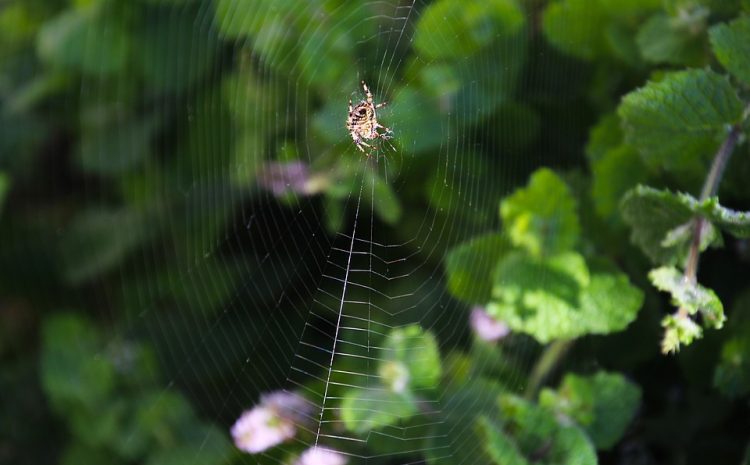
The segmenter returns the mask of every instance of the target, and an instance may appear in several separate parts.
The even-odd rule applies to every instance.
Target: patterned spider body
[[[367,153],[364,147],[371,147],[365,140],[373,140],[378,138],[385,139],[389,139],[391,130],[379,124],[376,115],[376,110],[388,104],[383,102],[376,105],[373,100],[373,96],[363,80],[361,83],[366,96],[366,99],[353,106],[351,100],[349,100],[349,113],[346,123],[346,127],[350,134],[357,148],[362,152]],[[378,129],[383,129],[385,132],[378,132]]]

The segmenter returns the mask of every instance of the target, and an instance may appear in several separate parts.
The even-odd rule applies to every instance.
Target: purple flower
[[[345,465],[348,461],[346,456],[334,450],[323,447],[315,446],[307,450],[301,454],[295,465]]]
[[[277,197],[287,192],[291,192],[301,194],[309,194],[308,189],[308,184],[310,177],[309,167],[306,163],[299,161],[287,162],[289,163],[273,162],[267,162],[257,175],[257,179],[260,186],[270,191]]]
[[[271,409],[261,405],[244,412],[231,428],[231,434],[237,447],[245,452],[258,453],[292,438],[296,430],[293,423],[287,421],[280,417]]]
[[[503,338],[510,333],[510,329],[507,324],[501,321],[498,321],[488,314],[483,307],[476,307],[472,309],[470,317],[470,323],[472,328],[479,338],[488,342],[493,342]]]
[[[259,453],[294,437],[296,430],[296,425],[305,421],[311,413],[311,405],[302,397],[294,393],[279,391],[262,396],[260,404],[251,409],[244,412],[231,428],[231,434],[236,446],[243,451],[251,453]]]

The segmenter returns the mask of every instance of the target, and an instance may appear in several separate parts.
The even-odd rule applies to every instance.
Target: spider
[[[373,97],[368,87],[364,81],[360,81],[366,96],[366,100],[361,101],[353,108],[351,98],[349,101],[349,112],[346,123],[346,127],[350,134],[357,148],[362,152],[367,153],[364,147],[372,147],[364,140],[371,140],[379,138],[386,140],[391,138],[391,130],[379,124],[376,115],[376,110],[385,106],[388,102],[383,102],[376,105],[373,101]],[[381,133],[378,131],[379,127],[385,131]]]

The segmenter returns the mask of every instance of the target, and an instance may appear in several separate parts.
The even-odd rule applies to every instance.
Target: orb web
[[[435,3],[421,0],[303,1],[209,0],[189,2],[137,2],[117,6],[119,12],[151,15],[130,51],[142,68],[139,77],[160,92],[146,96],[126,71],[97,70],[81,84],[80,105],[91,108],[89,125],[97,122],[97,108],[111,117],[112,135],[126,141],[118,162],[129,163],[127,183],[119,188],[121,200],[138,207],[132,233],[148,237],[120,270],[120,288],[105,290],[106,302],[120,302],[111,317],[125,320],[128,331],[153,343],[162,369],[164,391],[181,390],[198,406],[200,415],[228,429],[242,411],[260,403],[262,395],[278,391],[298,394],[305,400],[294,416],[295,435],[280,445],[247,457],[260,463],[281,463],[313,446],[336,449],[355,463],[443,463],[473,463],[472,416],[493,394],[477,379],[442,376],[413,390],[418,413],[373,429],[342,416],[342,402],[354,391],[371,415],[394,413],[382,393],[400,389],[385,383],[381,365],[391,351],[386,342],[392,333],[416,326],[434,337],[444,366],[454,352],[471,346],[470,308],[454,299],[446,289],[443,259],[450,246],[499,228],[498,202],[544,159],[518,156],[517,146],[530,139],[533,128],[520,124],[512,132],[499,120],[517,118],[514,98],[531,85],[520,72],[524,62],[523,31],[493,41],[484,37],[481,21],[471,32],[492,46],[448,50],[465,31],[456,18],[428,13]],[[368,83],[376,102],[389,102],[377,115],[393,132],[393,140],[374,140],[372,157],[358,151],[346,129],[347,103],[363,99],[360,81]],[[115,28],[128,28],[128,18],[113,13],[85,38],[91,50]],[[510,383],[522,384],[525,344],[508,346],[520,365],[506,367]],[[87,191],[107,209],[114,203],[95,182],[87,181]],[[102,167],[113,162],[111,153],[96,149],[90,165]],[[122,99],[138,94],[133,108],[122,108]]]

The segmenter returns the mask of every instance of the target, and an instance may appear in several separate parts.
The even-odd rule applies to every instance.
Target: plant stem
[[[537,361],[531,372],[525,395],[526,398],[532,400],[536,395],[538,390],[551,372],[559,362],[567,353],[574,343],[571,339],[564,341],[556,341],[549,345],[542,354]]]
[[[720,183],[729,160],[740,138],[742,131],[742,124],[750,112],[750,105],[745,109],[741,121],[733,125],[726,139],[722,144],[715,156],[709,173],[704,183],[700,196],[700,202],[704,201],[709,198],[716,195]],[[693,239],[690,247],[684,275],[685,279],[692,283],[696,283],[700,252],[700,248],[702,235],[707,226],[705,219],[699,216],[693,219]]]

